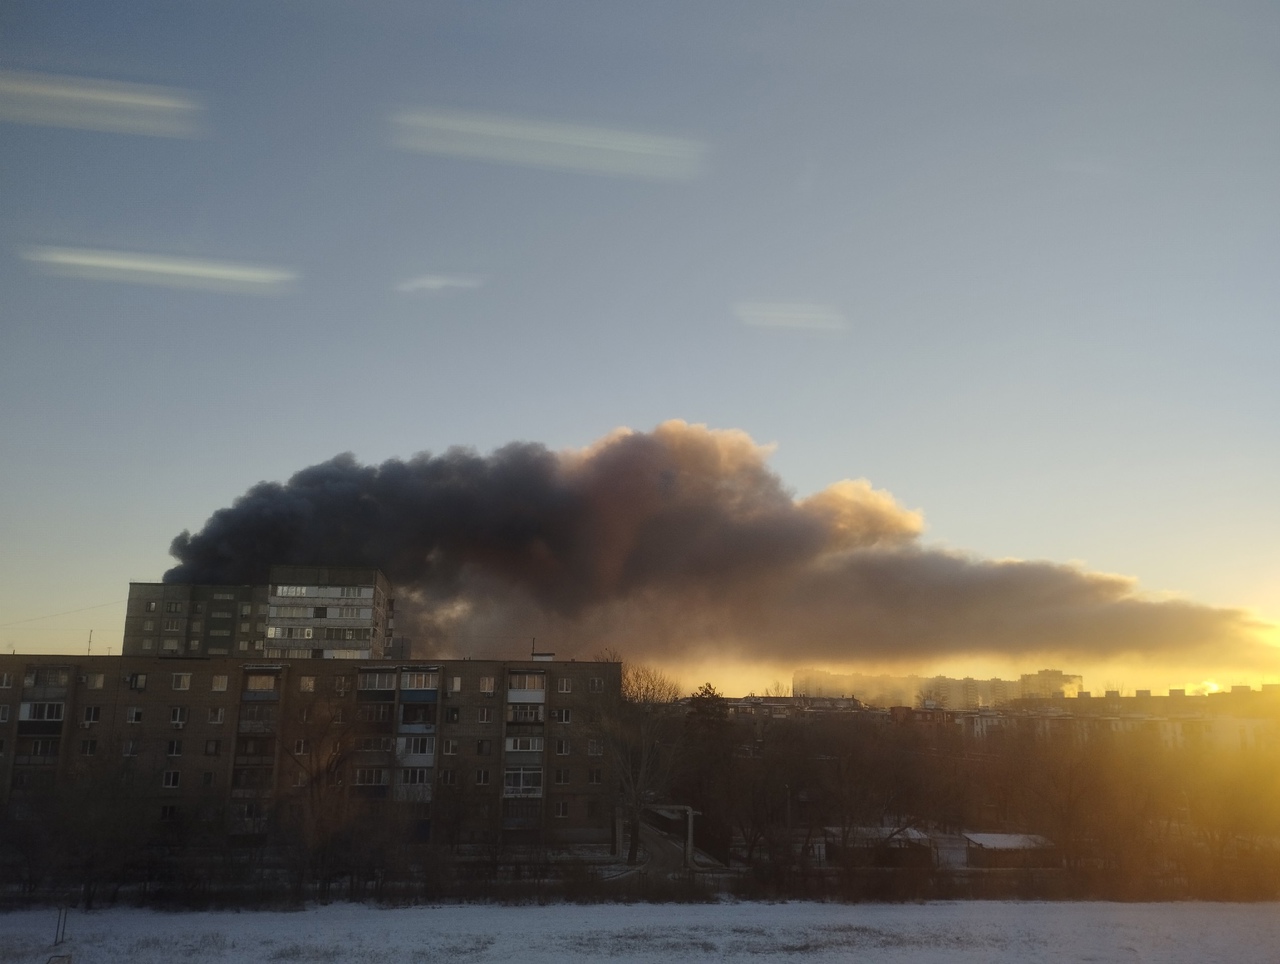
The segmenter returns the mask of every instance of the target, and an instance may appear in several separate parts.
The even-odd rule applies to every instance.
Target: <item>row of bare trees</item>
[[[607,731],[620,781],[619,804],[631,828],[632,861],[642,812],[651,803],[672,802],[696,807],[705,839],[733,840],[734,858],[767,870],[779,882],[804,871],[815,841],[835,843],[843,854],[859,828],[875,827],[888,840],[913,828],[946,835],[974,831],[1038,834],[1052,841],[1072,893],[1115,896],[1273,897],[1280,893],[1280,745],[1224,750],[1207,745],[1165,746],[1154,731],[1045,733],[1029,720],[981,739],[968,738],[954,725],[887,724],[851,714],[769,720],[732,718],[728,704],[708,683],[682,702],[675,685],[651,668],[626,666],[623,701]]]

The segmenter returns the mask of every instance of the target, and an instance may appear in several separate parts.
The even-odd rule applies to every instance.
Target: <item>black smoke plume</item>
[[[1258,625],[1239,611],[1141,597],[1130,579],[1045,562],[991,561],[921,546],[922,519],[864,481],[842,481],[809,498],[795,499],[767,466],[768,451],[743,434],[672,421],[647,433],[619,430],[583,451],[553,452],[538,444],[514,443],[484,457],[464,448],[367,467],[346,454],[300,471],[285,484],[262,482],[210,518],[201,531],[175,537],[170,552],[180,563],[165,574],[166,582],[263,583],[272,564],[380,567],[397,587],[401,623],[426,640],[459,652],[467,641],[510,635],[552,637],[562,655],[592,652],[607,644],[657,659],[720,651],[747,659],[848,661],[981,654],[1157,655],[1233,649],[1257,654]]]

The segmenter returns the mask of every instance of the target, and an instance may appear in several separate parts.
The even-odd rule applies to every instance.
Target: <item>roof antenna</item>
[[[91,655],[92,649],[92,640],[93,630],[91,629],[89,633],[87,655]]]

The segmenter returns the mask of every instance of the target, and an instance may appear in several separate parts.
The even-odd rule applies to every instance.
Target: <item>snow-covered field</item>
[[[1247,964],[1280,961],[1280,904],[1162,904],[961,902],[897,905],[792,903],[726,903],[711,905],[559,905],[546,907],[462,906],[385,909],[339,904],[299,912],[175,913],[122,909],[70,914],[66,944],[51,948],[57,912],[48,909],[0,914],[0,962],[45,962],[54,954],[71,953],[74,964],[177,962],[389,962],[516,962],[522,964],[600,961],[619,962],[747,961],[756,962],[926,962],[1004,964],[1071,961]]]

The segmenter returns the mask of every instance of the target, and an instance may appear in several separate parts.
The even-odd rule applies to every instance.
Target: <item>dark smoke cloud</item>
[[[636,655],[673,658],[722,649],[745,659],[854,661],[976,654],[1060,653],[1096,657],[1235,651],[1259,659],[1258,626],[1243,613],[1180,601],[1151,601],[1137,594],[1133,580],[1045,562],[991,561],[921,546],[922,519],[864,481],[842,481],[807,499],[796,500],[766,466],[768,451],[740,432],[715,431],[675,421],[647,433],[618,431],[583,452],[557,453],[535,444],[515,443],[486,456],[460,449],[365,467],[348,454],[302,470],[283,485],[263,482],[211,517],[200,532],[178,535],[170,549],[180,564],[166,573],[166,581],[237,583],[266,581],[270,564],[377,566],[398,586],[401,626],[457,654],[473,642],[513,636],[553,638],[561,655],[592,652],[609,643]]]

